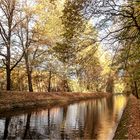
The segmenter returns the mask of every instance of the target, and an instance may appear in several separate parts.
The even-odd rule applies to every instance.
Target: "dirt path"
[[[123,139],[136,140],[140,140],[140,99],[138,99],[135,97],[131,95],[125,110],[123,114],[120,122],[117,129],[114,139]]]

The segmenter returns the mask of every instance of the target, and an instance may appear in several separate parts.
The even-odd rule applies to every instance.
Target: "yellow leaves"
[[[87,56],[90,55],[90,57],[98,56],[97,55],[96,51],[98,50],[98,45],[95,40],[96,40],[97,37],[96,32],[96,30],[92,27],[94,26],[90,24],[92,23],[87,23],[84,31],[79,38],[77,42],[78,49],[81,51],[78,51],[76,55],[77,55],[77,61],[82,58],[82,59],[86,59]]]
[[[102,47],[102,46],[99,47],[98,56],[100,56],[99,59],[100,63],[103,68],[102,74],[104,75],[105,74],[109,74],[110,70],[110,66],[112,61],[111,62],[111,57],[109,57],[108,53],[110,52],[106,52]]]
[[[84,59],[87,55],[87,54],[91,53],[91,52],[93,48],[93,46],[91,45],[88,46],[84,48],[86,49],[82,49],[77,55],[78,58],[82,57]],[[94,56],[94,53],[93,54]]]
[[[57,42],[59,40],[63,30],[61,18],[60,20],[60,16],[62,15],[63,5],[64,4],[60,1],[61,2],[57,1],[54,1],[57,3],[53,4],[55,3],[50,3],[50,1],[44,0],[39,0],[37,1],[36,10],[36,15],[38,18],[38,22],[35,26],[36,30],[41,34],[43,38],[47,38],[51,43],[51,44],[55,44],[55,42]]]
[[[115,82],[114,92],[117,93],[122,93],[123,92],[125,88],[125,84],[123,80],[121,78],[116,81]]]
[[[84,33],[85,35],[92,36],[94,38],[98,37],[97,36],[97,31],[93,26],[93,24],[90,20],[86,26]]]

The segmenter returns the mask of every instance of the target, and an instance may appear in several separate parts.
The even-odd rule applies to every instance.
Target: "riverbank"
[[[117,129],[114,139],[140,139],[140,99],[135,99],[137,98],[131,95],[128,102],[126,107],[124,111],[120,122]]]
[[[99,98],[108,97],[112,95],[108,93],[77,93],[65,92],[67,93],[61,92],[48,93],[42,92],[16,92],[12,91],[10,92],[4,91],[6,92],[0,92],[0,113],[7,111],[9,111],[19,109],[26,109],[30,108],[43,107],[43,106],[47,107],[51,107],[57,105],[63,105],[75,102],[82,100],[90,99],[95,98]]]

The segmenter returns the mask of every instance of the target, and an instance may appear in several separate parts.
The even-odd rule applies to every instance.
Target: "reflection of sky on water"
[[[23,139],[23,137],[27,139],[42,139],[46,138],[57,139],[73,139],[77,138],[90,139],[112,139],[114,131],[122,113],[122,109],[123,109],[126,103],[126,99],[125,97],[120,95],[121,96],[114,96],[116,97],[105,99],[107,98],[86,101],[82,101],[82,102],[63,107],[58,107],[28,114],[23,114],[18,116],[14,116],[8,119],[9,118],[4,119],[0,119],[0,135],[1,139],[4,136],[8,138],[9,139],[14,138]]]
[[[3,134],[4,132],[4,120],[2,118],[0,121],[0,134]]]

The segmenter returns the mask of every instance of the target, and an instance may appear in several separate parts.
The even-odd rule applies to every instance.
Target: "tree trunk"
[[[48,92],[52,91],[51,90],[51,83],[52,73],[50,69],[49,73],[48,86]]]
[[[138,90],[137,83],[138,82],[134,81],[135,91],[135,95],[138,99],[139,98],[138,94]]]
[[[7,45],[7,52],[6,65],[6,75],[7,87],[6,88],[8,91],[11,90],[11,76],[10,63],[10,42],[8,47]]]
[[[33,92],[32,81],[32,71],[29,65],[28,56],[28,54],[25,54],[25,59],[26,69],[28,80],[28,88],[30,92]]]
[[[67,79],[64,79],[63,82],[63,91],[68,92],[70,91]]]
[[[32,72],[29,70],[27,70],[28,80],[29,91],[32,92],[33,92],[32,81]]]
[[[11,72],[9,68],[9,66],[7,66],[6,69],[6,74],[7,86],[6,88],[8,91],[11,90]]]
[[[115,92],[114,91],[114,81],[112,77],[109,77],[107,82],[106,91],[106,92],[111,93]]]

